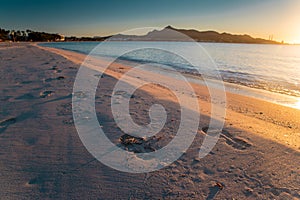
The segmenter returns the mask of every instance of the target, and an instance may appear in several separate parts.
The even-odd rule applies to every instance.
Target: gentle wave
[[[300,97],[300,46],[274,45],[235,44],[209,43],[200,43],[213,59],[217,65],[220,73],[224,81],[245,86],[293,96]],[[172,45],[172,48],[184,48],[191,51],[191,56],[193,56],[193,50],[187,42],[151,42],[153,49],[146,49],[128,53],[119,57],[119,61],[125,61],[136,62],[142,64],[150,63],[170,66],[183,72],[195,74],[199,71],[204,74],[208,74],[209,69],[205,68],[205,63],[202,63],[201,58],[194,57],[198,64],[195,67],[184,59],[167,52],[162,54],[156,52],[155,48],[159,48],[163,45]],[[40,45],[57,48],[88,54],[100,43],[96,42],[66,42],[62,43],[45,43]],[[115,56],[120,48],[125,48],[129,46],[138,48],[143,46],[143,42],[112,42],[110,50],[101,51],[101,48],[94,52],[98,55],[103,56]]]

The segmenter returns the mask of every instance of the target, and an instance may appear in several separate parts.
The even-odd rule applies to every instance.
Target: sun
[[[293,44],[300,44],[300,39],[296,39],[298,40],[293,40],[290,42],[288,43]]]
[[[295,39],[294,44],[300,44],[300,40],[296,40]]]

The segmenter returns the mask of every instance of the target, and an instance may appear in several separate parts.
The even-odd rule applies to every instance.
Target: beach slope
[[[194,85],[201,108],[201,118],[197,136],[188,151],[178,160],[169,166],[158,171],[142,174],[134,174],[119,172],[104,165],[90,155],[81,142],[73,123],[72,110],[72,95],[73,85],[77,71],[85,57],[81,54],[62,50],[38,47],[31,44],[19,44],[8,46],[0,46],[1,104],[0,121],[0,194],[3,199],[166,199],[300,199],[300,159],[299,144],[300,132],[299,121],[300,111],[256,99],[228,93],[225,125],[220,138],[212,152],[202,159],[198,159],[199,148],[203,140],[210,117],[210,105],[208,93],[204,86]],[[157,149],[172,139],[180,121],[178,101],[170,91],[155,85],[148,85],[136,91],[130,107],[132,118],[142,124],[149,123],[149,107],[155,103],[162,104],[169,115],[165,126],[159,134],[160,139],[152,148]],[[115,83],[130,66],[118,63],[112,66],[101,79],[101,85],[97,92],[95,104],[98,118],[108,137],[115,143],[121,146],[119,138],[125,134],[115,124],[110,108],[110,97]]]

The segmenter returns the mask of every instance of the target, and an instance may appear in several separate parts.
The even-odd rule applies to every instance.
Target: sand
[[[197,156],[210,116],[210,101],[205,86],[193,84],[200,106],[201,120],[197,136],[188,151],[178,160],[169,166],[158,171],[142,174],[132,174],[120,172],[105,166],[90,155],[82,144],[73,124],[71,103],[73,84],[77,71],[85,56],[78,53],[19,43],[8,46],[1,45],[0,52],[1,97],[0,128],[0,161],[0,194],[3,199],[165,199],[300,199],[300,135],[299,110],[235,94],[227,93],[227,104],[225,125],[218,143],[210,154],[199,160]],[[155,85],[149,85],[136,91],[130,107],[133,119],[142,124],[148,124],[148,108],[154,103],[161,103],[170,115],[167,119],[167,123],[158,136],[163,138],[152,147],[156,149],[169,142],[179,125],[178,106],[175,96],[169,91]],[[102,83],[97,93],[96,108],[99,120],[108,137],[116,144],[120,144],[119,138],[124,134],[117,128],[109,109],[111,92],[114,84],[131,66],[119,64],[114,64],[101,79]],[[152,73],[143,73],[144,78],[151,78]],[[129,80],[132,85],[137,80],[133,78]]]

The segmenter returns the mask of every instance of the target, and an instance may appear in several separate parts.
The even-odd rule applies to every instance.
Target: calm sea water
[[[248,88],[252,88],[259,89],[255,92],[250,92],[250,95],[259,96],[259,90],[268,91],[268,95],[264,95],[265,99],[285,104],[295,104],[295,107],[300,106],[298,99],[300,99],[300,46],[292,45],[268,45],[246,44],[203,43],[197,43],[201,45],[216,64],[223,80],[234,85],[246,86]],[[199,69],[201,73],[207,74],[212,73],[214,69],[209,68],[203,57],[199,56],[191,43],[187,42],[111,42],[103,48],[100,48],[92,53],[105,57],[117,56],[120,52],[129,48],[142,48],[146,46],[150,48],[127,53],[121,56],[122,60],[132,61],[140,63],[153,63],[171,66],[179,70],[193,73],[195,69]],[[100,43],[97,42],[66,42],[62,43],[43,43],[42,46],[54,47],[78,52],[88,54]],[[166,52],[156,51],[160,48],[166,46],[170,49],[189,51],[189,59],[193,60],[194,65],[190,64],[184,59]],[[242,93],[249,94],[243,90]],[[290,96],[292,100],[286,98]]]

